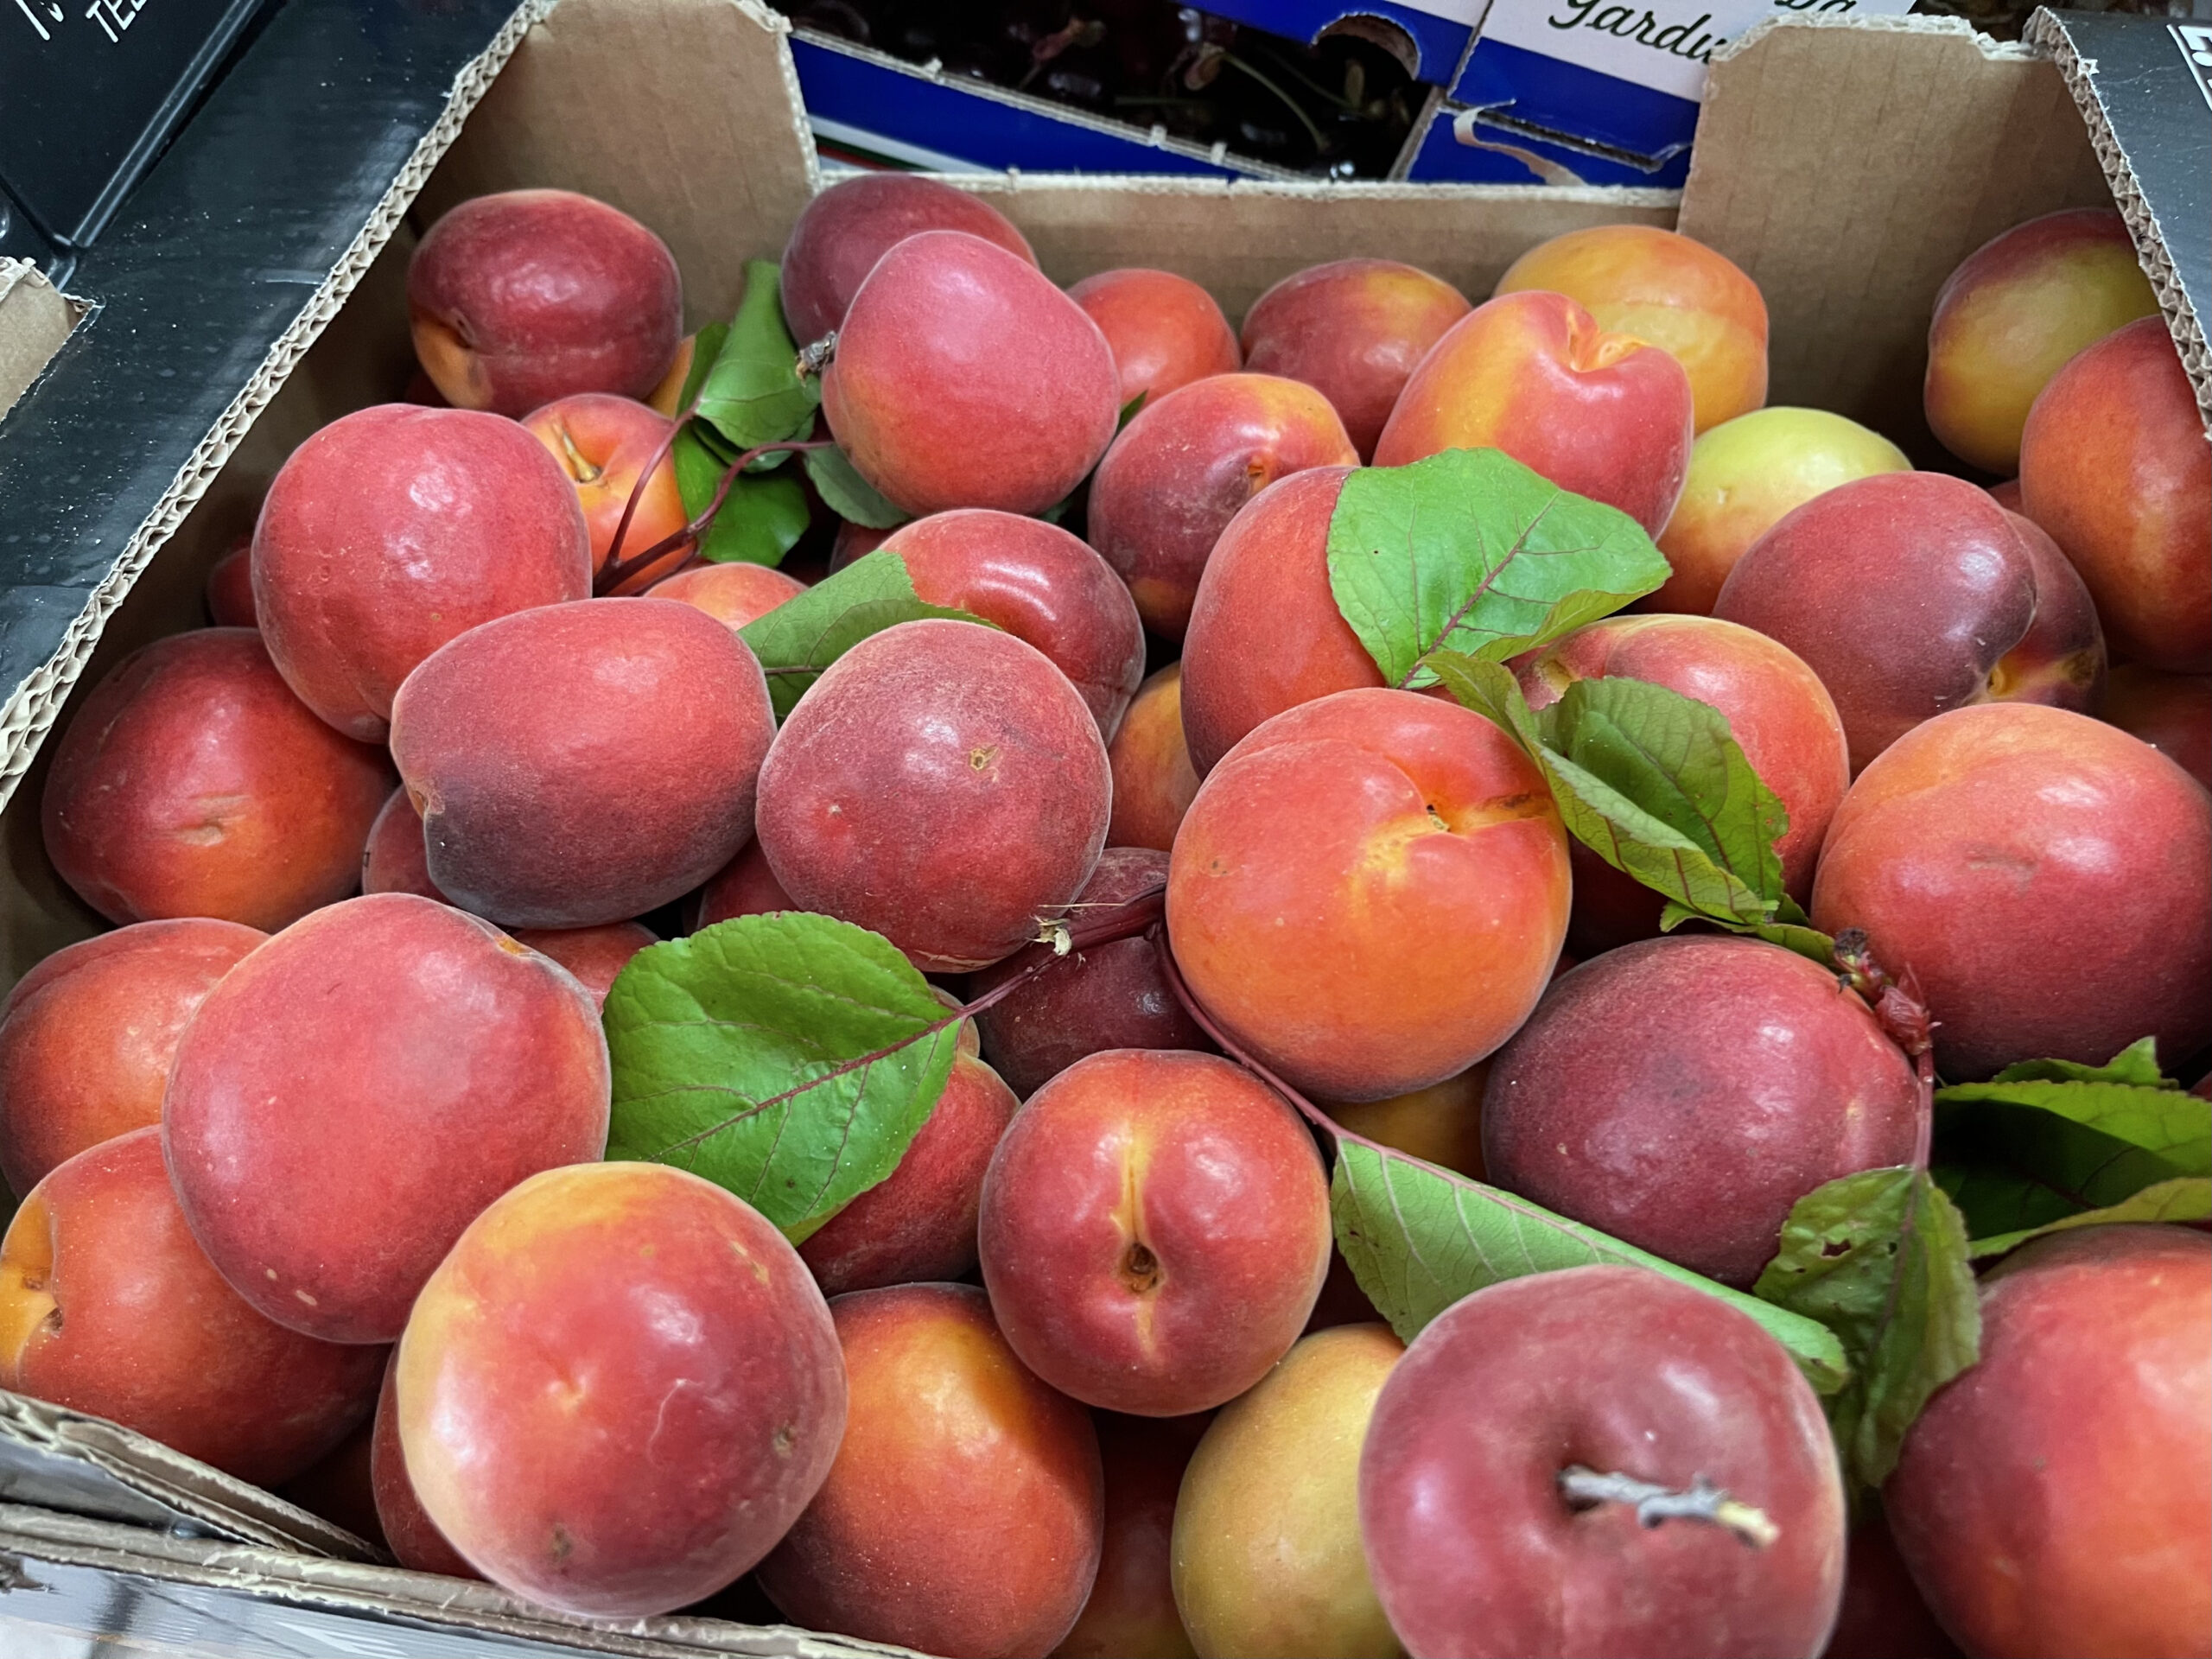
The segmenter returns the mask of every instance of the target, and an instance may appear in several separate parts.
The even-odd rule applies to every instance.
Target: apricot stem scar
[[[1557,1478],[1562,1494],[1576,1509],[1587,1509],[1605,1502],[1632,1504],[1639,1526],[1649,1529],[1673,1519],[1695,1520],[1723,1527],[1751,1548],[1766,1548],[1777,1540],[1780,1529],[1762,1510],[1734,1498],[1699,1475],[1686,1490],[1675,1491],[1618,1472],[1602,1473],[1576,1464],[1562,1471]]]

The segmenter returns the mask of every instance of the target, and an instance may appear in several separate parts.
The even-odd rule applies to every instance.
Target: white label
[[[1910,0],[1494,0],[1480,29],[1480,40],[1498,41],[1685,99],[1700,102],[1712,52],[1770,16],[1897,16],[1910,10]]]

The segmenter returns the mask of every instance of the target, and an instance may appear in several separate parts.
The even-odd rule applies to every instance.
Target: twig
[[[757,446],[742,453],[726,469],[709,505],[689,524],[628,560],[619,559],[622,532],[626,527],[630,510],[651,471],[641,475],[610,549],[609,557],[595,584],[596,593],[610,593],[640,570],[650,568],[656,560],[689,542],[701,546],[739,475],[758,457],[777,452],[799,453],[834,447],[831,440],[786,440]],[[667,442],[673,444],[673,432]]]
[[[1561,1471],[1557,1480],[1564,1497],[1579,1508],[1590,1508],[1605,1502],[1632,1504],[1640,1527],[1654,1528],[1670,1519],[1694,1520],[1722,1527],[1754,1548],[1767,1548],[1779,1538],[1779,1529],[1762,1510],[1733,1498],[1699,1475],[1687,1490],[1675,1491],[1618,1472],[1602,1473],[1576,1464]]]

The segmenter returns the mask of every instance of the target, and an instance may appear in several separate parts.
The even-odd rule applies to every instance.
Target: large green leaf
[[[1827,1402],[1831,1422],[1847,1470],[1868,1486],[1878,1486],[1894,1466],[1905,1434],[1932,1394],[1977,1359],[1980,1337],[1979,1306],[1961,1217],[1942,1192],[1921,1171],[1900,1166],[1861,1172],[1831,1181],[1798,1201],[1785,1224],[1778,1252],[1754,1287],[1758,1297],[1818,1322],[1840,1338],[1851,1365],[1851,1382]]]
[[[781,721],[829,664],[862,639],[902,622],[939,617],[991,626],[965,611],[929,605],[918,598],[903,560],[893,551],[879,548],[746,626],[740,633],[763,664],[776,717]]]
[[[1998,1108],[2051,1114],[2153,1154],[2181,1174],[2212,1175],[2212,1102],[2178,1089],[2120,1083],[2025,1079],[1945,1086],[1936,1093],[1940,1121],[1967,1108]]]
[[[1972,1237],[1984,1239],[2037,1229],[2079,1213],[2117,1205],[2145,1187],[2191,1173],[2160,1154],[2060,1113],[2033,1107],[1986,1103],[1944,1103],[1937,1106],[1934,1147],[1934,1176],[1966,1216]]]
[[[2031,1081],[2113,1083],[2155,1089],[2178,1089],[2178,1084],[2164,1076],[2156,1058],[2156,1038],[2145,1035],[2100,1067],[2063,1059],[2033,1059],[2013,1064],[1999,1071],[1991,1081],[1993,1084]]]
[[[735,479],[703,538],[700,556],[709,562],[746,562],[776,566],[804,534],[811,516],[803,486],[791,473],[747,471]],[[678,434],[672,454],[686,514],[696,519],[713,500],[728,462],[698,435],[695,423]]]
[[[1439,645],[1493,662],[1541,645],[1611,613],[1666,582],[1670,568],[1640,525],[1618,509],[1565,492],[1497,449],[1454,449],[1399,467],[1359,469],[1345,478],[1326,538],[1330,581],[1339,609],[1390,684],[1419,687],[1433,682],[1423,658]]]
[[[2212,1219],[2212,1177],[2191,1176],[2164,1180],[2143,1188],[2116,1205],[2069,1215],[2041,1226],[1974,1240],[1969,1247],[1970,1255],[1977,1260],[2003,1255],[2033,1238],[2078,1227],[2129,1223],[2190,1223]]]
[[[1408,1342],[1444,1308],[1486,1285],[1530,1274],[1599,1262],[1643,1267],[1711,1294],[1757,1320],[1787,1347],[1815,1388],[1827,1393],[1843,1386],[1849,1371],[1842,1347],[1820,1323],[1723,1286],[1503,1191],[1382,1147],[1339,1135],[1331,1203],[1338,1243],[1362,1291]]]
[[[763,444],[804,436],[819,402],[819,380],[797,373],[797,349],[782,319],[779,268],[772,262],[752,260],[745,263],[746,282],[739,308],[697,392],[697,413],[741,452]]]
[[[703,1176],[749,1202],[798,1243],[864,1190],[888,1177],[940,1096],[952,1063],[960,1022],[902,953],[879,935],[828,917],[793,912],[734,918],[641,951],[618,975],[603,1009],[613,1077],[608,1158],[664,1162]]]
[[[890,529],[907,521],[909,516],[876,492],[853,466],[842,449],[833,445],[804,452],[804,463],[809,477],[827,505],[842,518],[870,529]]]
[[[679,414],[691,408],[720,354],[729,334],[728,323],[716,321],[703,326],[694,337],[692,359],[676,406]]]

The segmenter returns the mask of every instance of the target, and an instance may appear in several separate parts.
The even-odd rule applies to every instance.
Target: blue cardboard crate
[[[1447,86],[1459,68],[1487,0],[1207,0],[1203,10],[1275,34],[1314,43],[1340,28],[1349,28],[1370,39],[1374,33],[1361,25],[1372,18],[1395,27],[1409,46],[1414,58],[1406,66],[1415,79]]]
[[[1655,157],[1633,157],[1566,143],[1484,118],[1483,111],[1447,106],[1433,116],[1405,171],[1409,181],[1530,185],[1575,185],[1680,189],[1687,179],[1689,158],[1688,137]]]

